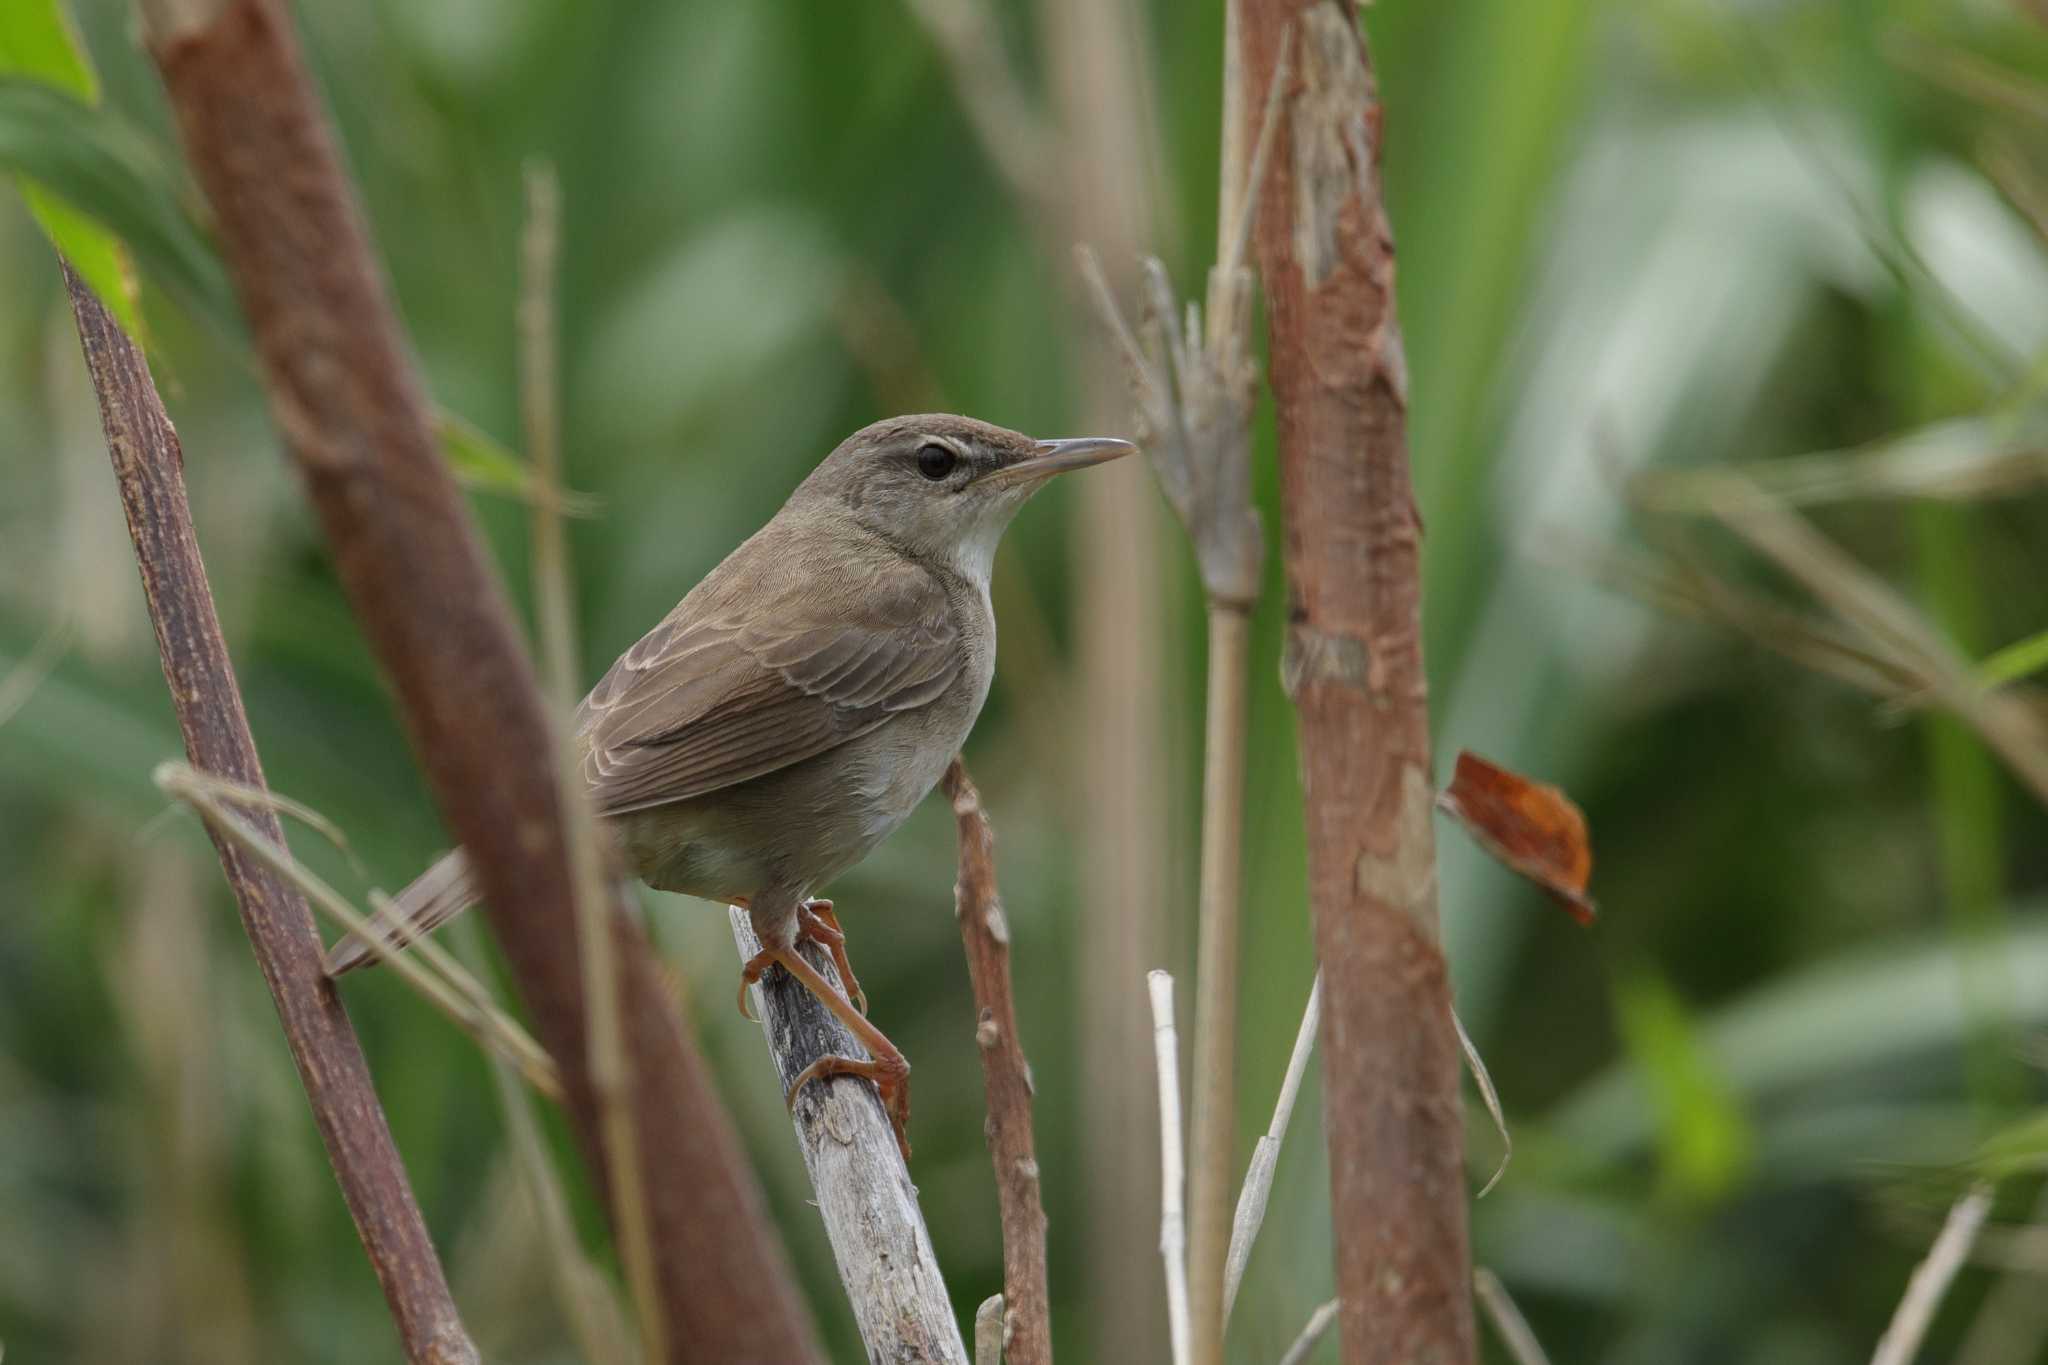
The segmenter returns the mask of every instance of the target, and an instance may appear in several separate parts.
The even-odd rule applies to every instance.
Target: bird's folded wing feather
[[[963,667],[963,653],[945,594],[925,572],[909,567],[860,583],[850,600],[844,583],[820,593],[786,592],[759,611],[706,615],[687,600],[619,660],[587,697],[577,717],[585,744],[584,770],[598,812],[615,815],[696,797],[802,761],[875,729],[893,715],[928,704],[943,693]]]

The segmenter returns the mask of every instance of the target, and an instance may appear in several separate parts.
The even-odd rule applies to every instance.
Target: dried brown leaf
[[[1534,781],[1468,752],[1460,752],[1452,783],[1438,797],[1438,806],[1458,820],[1486,851],[1512,870],[1540,886],[1582,925],[1591,925],[1596,915],[1594,903],[1585,893],[1593,863],[1586,823],[1578,807],[1556,786]]]

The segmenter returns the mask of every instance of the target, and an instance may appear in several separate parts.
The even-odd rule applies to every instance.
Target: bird
[[[873,1081],[908,1161],[909,1062],[868,1019],[833,903],[815,896],[902,825],[939,780],[971,731],[991,689],[997,643],[990,582],[997,543],[1019,509],[1057,475],[1132,454],[1132,443],[1108,436],[1042,440],[958,414],[919,414],[880,421],[853,433],[821,461],[763,527],[737,547],[607,671],[578,707],[572,725],[581,779],[617,861],[652,888],[745,907],[763,950],[742,968],[740,999],[771,965],[791,973],[849,1028],[871,1058],[821,1057],[785,1093],[790,1104],[808,1081],[845,1073]],[[441,857],[391,901],[377,930],[394,948],[434,929],[481,898],[473,866],[459,847]],[[377,961],[376,950],[348,934],[325,957],[330,977]],[[796,950],[807,939],[829,950],[848,991],[844,996]]]

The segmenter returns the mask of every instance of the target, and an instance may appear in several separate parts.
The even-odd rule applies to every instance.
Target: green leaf
[[[549,491],[543,488],[528,462],[473,424],[446,409],[437,407],[434,414],[435,431],[443,452],[458,480],[473,489],[535,502]],[[563,514],[584,517],[596,514],[597,501],[585,494],[556,490]]]
[[[146,273],[185,307],[236,337],[241,331],[224,272],[205,235],[182,205],[176,174],[159,149],[120,118],[39,80],[0,74],[0,168],[29,179],[94,231],[107,230],[100,257],[111,251],[118,260],[122,242],[134,253]],[[111,305],[128,296],[125,285],[110,294],[108,286],[83,269],[95,249],[51,232],[52,239]]]
[[[1943,933],[1898,938],[1884,945],[1856,950],[1775,979],[1717,1009],[1696,1024],[1696,1045],[1746,1107],[1792,1108],[1828,1083],[1857,1074],[1881,1074],[1908,1061],[1954,1050],[1968,1034],[1971,1023],[1966,1001],[1971,978],[1964,951]],[[1619,1162],[1659,1135],[1652,1114],[1655,1086],[1644,1058],[1631,1048],[1628,1060],[1595,1077],[1557,1105],[1545,1122],[1588,1168]],[[2048,918],[2032,903],[2010,908],[2011,929],[1998,958],[2009,977],[2015,1027],[2048,1025]]]
[[[1978,675],[1986,687],[1996,687],[2018,681],[2048,668],[2048,630],[1999,649],[1979,665]]]
[[[97,293],[131,337],[142,335],[137,285],[117,237],[34,176],[17,172],[16,180],[30,212],[52,244]],[[10,0],[0,7],[0,73],[38,82],[86,107],[97,103],[97,81],[57,0]]]
[[[109,309],[127,334],[138,339],[142,336],[137,281],[119,240],[92,219],[30,177],[16,176],[16,182],[29,211],[50,242]]]
[[[1679,997],[1661,975],[1642,969],[1617,984],[1615,1001],[1622,1040],[1648,1087],[1657,1122],[1664,1177],[1673,1191],[1689,1202],[1707,1203],[1726,1193],[1741,1179],[1751,1162],[1755,1146],[1753,1133],[1734,1091],[1702,1045],[1693,1024]]]
[[[0,72],[32,76],[64,91],[86,104],[98,103],[97,79],[83,55],[82,48],[58,0],[10,0],[0,11]]]
[[[1971,1164],[1985,1179],[2000,1180],[2017,1175],[2037,1173],[2048,1169],[2048,1110],[2040,1110],[2000,1130],[1983,1143]]]
[[[245,334],[224,267],[206,234],[184,207],[176,171],[157,146],[117,116],[80,100],[93,83],[82,64],[47,81],[4,73],[13,48],[0,41],[0,168],[24,179],[24,192],[50,239],[116,314],[131,335],[138,335],[133,278],[122,244],[139,259],[146,274],[188,309],[239,343]],[[437,411],[436,428],[444,453],[460,480],[478,490],[532,500],[543,493],[524,461],[469,422],[446,411]],[[560,496],[565,513],[588,516],[595,510],[591,499],[565,493]],[[47,54],[52,42],[47,35],[23,37],[20,50]]]

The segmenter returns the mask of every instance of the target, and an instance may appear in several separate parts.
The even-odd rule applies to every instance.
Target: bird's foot
[[[793,1110],[797,1095],[808,1082],[844,1075],[859,1076],[874,1083],[905,1161],[911,1156],[906,1132],[909,1119],[909,1063],[900,1050],[815,968],[792,947],[770,947],[748,962],[742,972],[742,1005],[745,1009],[745,990],[772,964],[782,966],[826,1006],[870,1053],[871,1061],[829,1054],[815,1060],[787,1087],[786,1102]]]
[[[845,945],[845,934],[839,923],[831,900],[815,899],[804,902],[799,908],[797,941],[800,945],[807,938],[825,945],[830,953],[848,998],[864,1016],[869,1012],[868,1001],[851,967]]]
[[[863,1016],[868,1012],[868,1001],[851,968],[845,946],[845,936],[836,917],[832,901],[815,899],[803,902],[798,906],[793,946],[798,947],[808,941],[820,943],[828,950],[849,998]],[[750,1006],[748,991],[777,959],[770,951],[762,951],[743,967],[738,996],[738,1009],[750,1022],[759,1022]]]
[[[909,1118],[909,1064],[902,1054],[877,1033],[882,1048],[872,1060],[864,1061],[837,1055],[820,1056],[793,1081],[786,1093],[786,1104],[793,1110],[798,1093],[807,1082],[843,1075],[861,1076],[874,1084],[889,1119],[903,1159],[907,1165],[912,1154],[906,1135]]]

